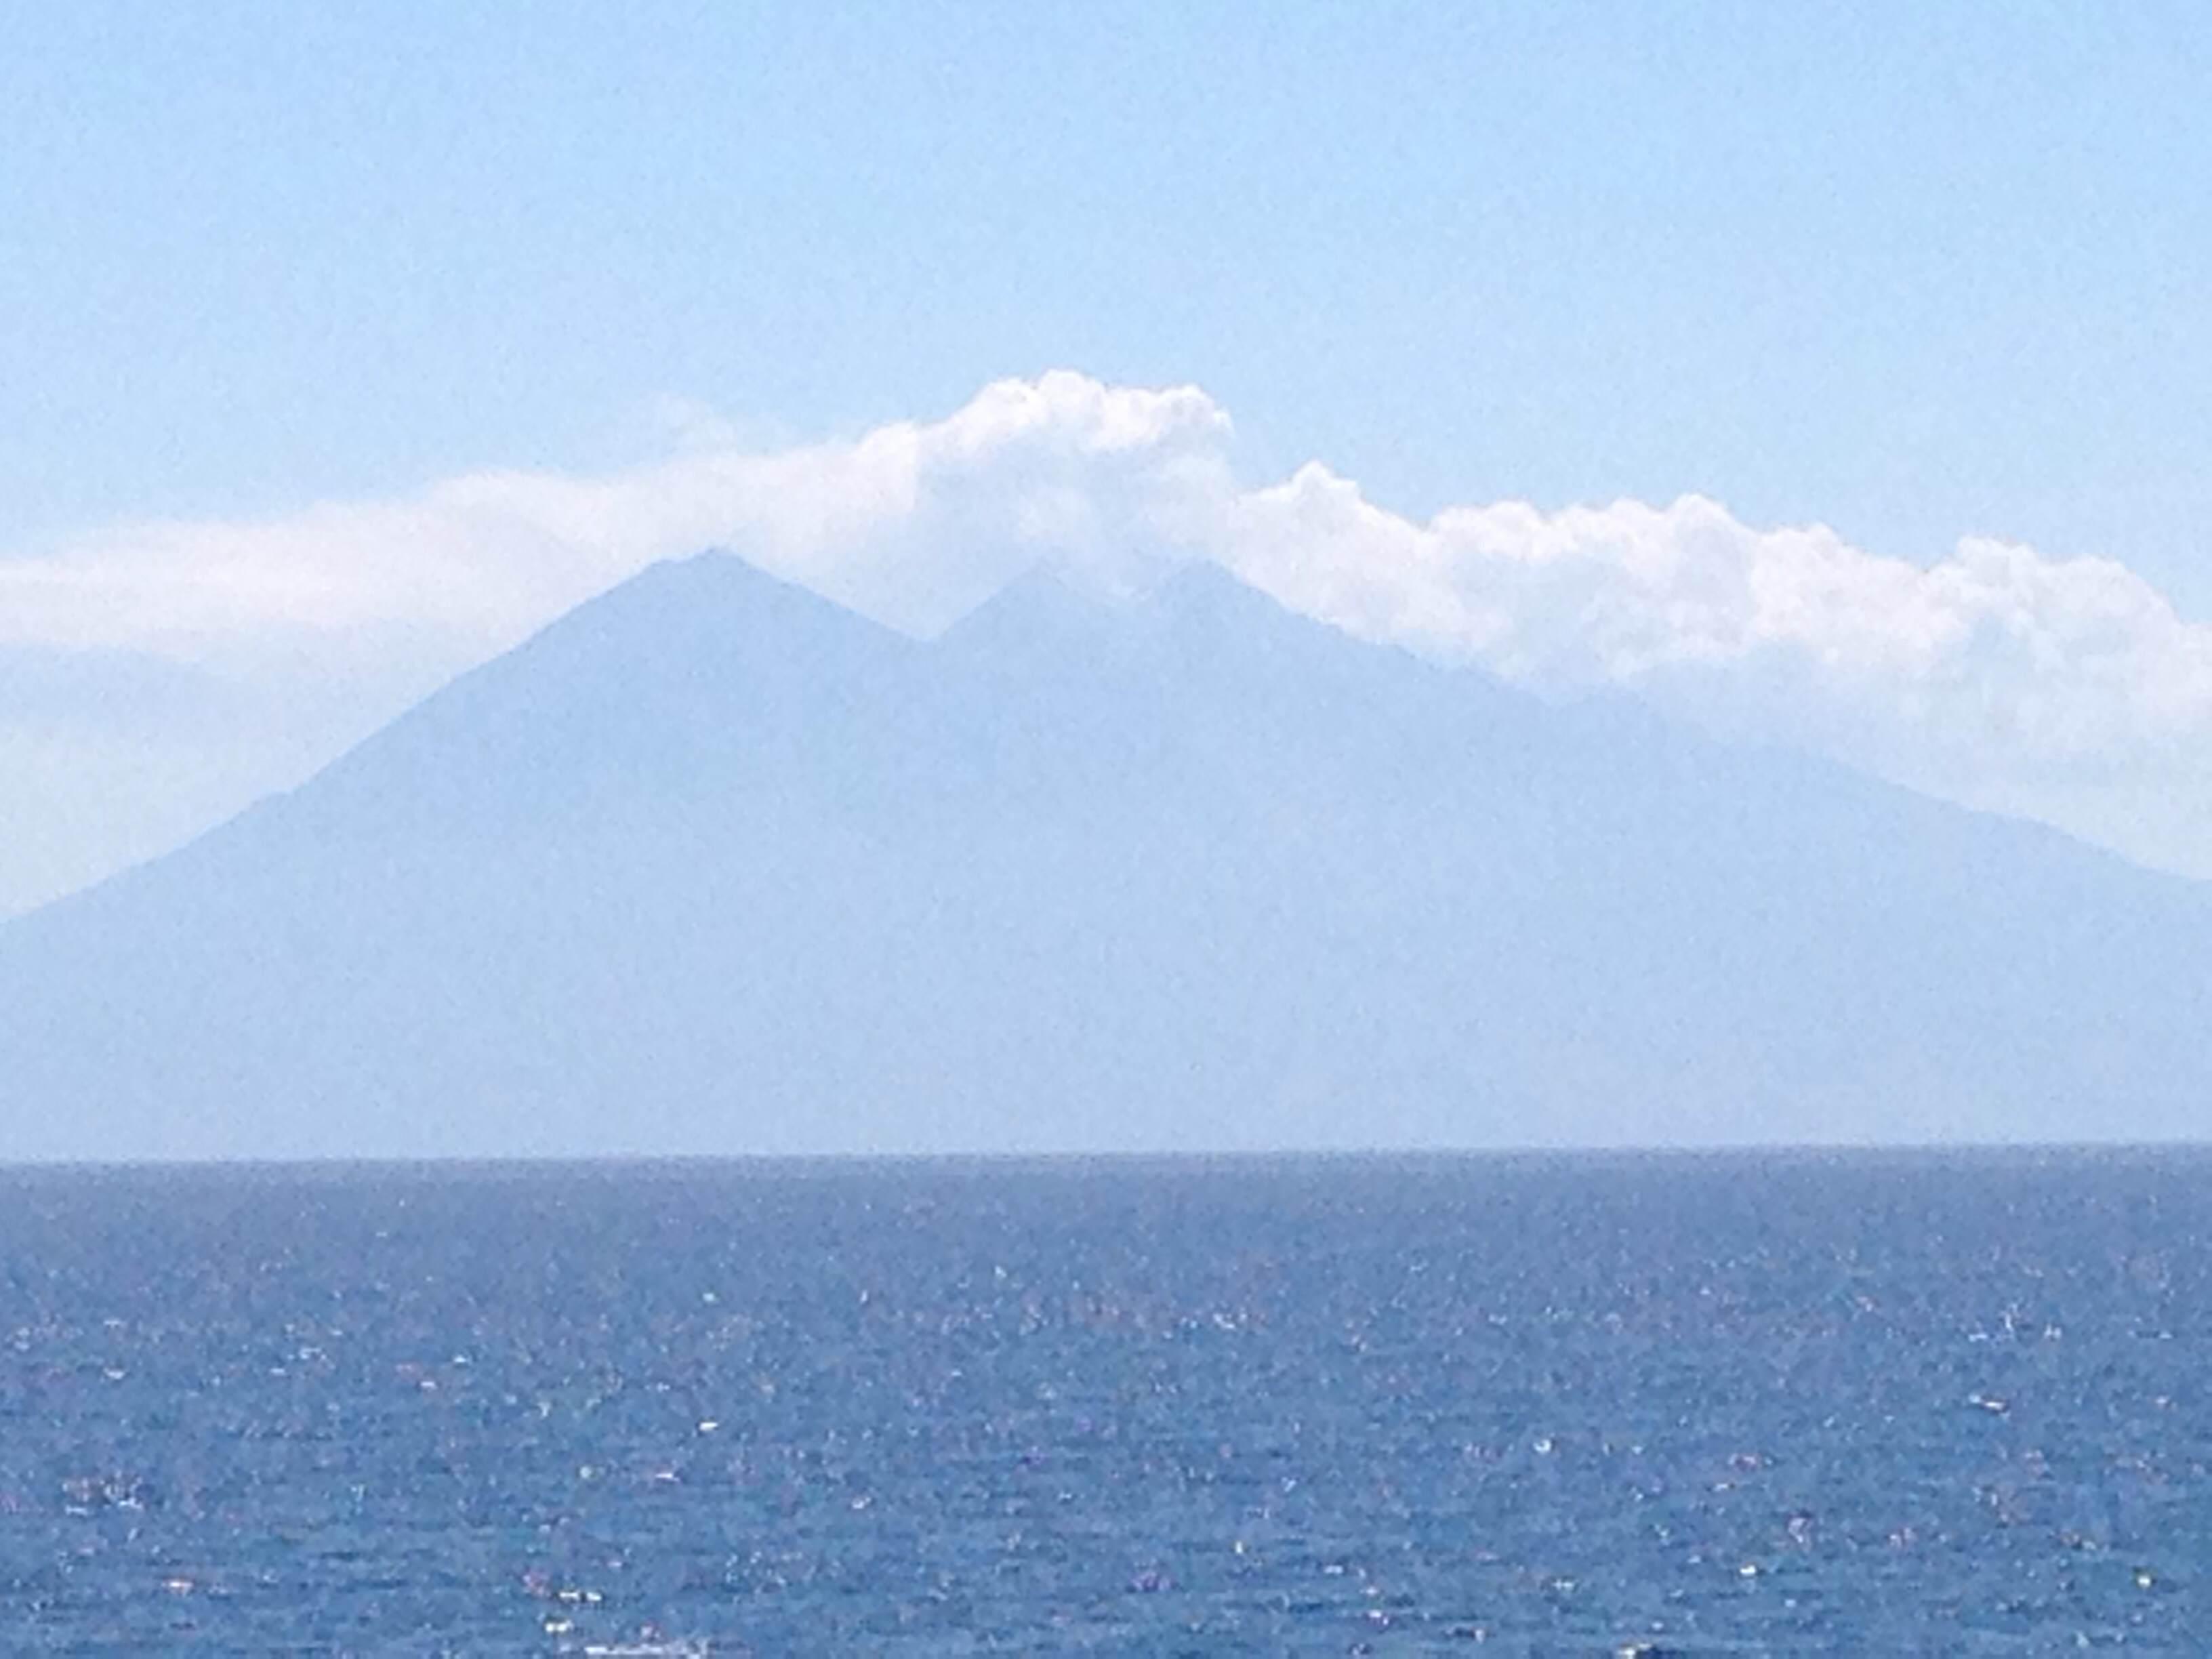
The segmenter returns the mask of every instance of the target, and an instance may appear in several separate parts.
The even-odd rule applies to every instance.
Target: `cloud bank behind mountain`
[[[267,789],[288,785],[445,680],[657,560],[714,544],[909,633],[932,635],[1035,565],[1105,590],[1141,588],[1176,562],[1215,562],[1308,616],[1560,696],[1619,688],[1729,736],[1802,747],[1947,799],[2045,821],[2155,866],[2212,877],[2212,631],[2116,561],[2046,559],[2028,547],[1972,536],[1931,568],[1855,547],[1821,526],[1758,529],[1702,497],[1546,511],[1521,501],[1449,508],[1422,522],[1388,509],[1319,462],[1259,488],[1237,476],[1230,414],[1199,388],[1122,388],[1066,372],[993,384],[946,419],[891,423],[848,440],[760,449],[704,421],[661,460],[598,477],[501,471],[457,477],[398,500],[331,503],[260,521],[126,525],[0,561],[0,823],[8,829],[0,908],[19,908],[152,852]]]

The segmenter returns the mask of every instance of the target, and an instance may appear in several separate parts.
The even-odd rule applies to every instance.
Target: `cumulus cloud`
[[[1856,549],[1822,526],[1754,529],[1705,498],[1544,511],[1517,502],[1452,508],[1423,522],[1389,511],[1318,463],[1265,488],[1240,483],[1230,465],[1228,415],[1197,388],[1128,389],[1063,373],[993,385],[945,420],[885,425],[850,441],[764,448],[687,404],[667,459],[600,477],[507,471],[459,477],[403,500],[324,505],[258,523],[153,523],[88,536],[46,556],[0,562],[0,658],[77,656],[177,665],[263,699],[270,732],[261,787],[284,781],[435,684],[657,559],[717,544],[910,632],[931,633],[1040,560],[1109,589],[1141,586],[1156,560],[1212,559],[1310,616],[1556,694],[1622,687],[1730,734],[1800,744],[1954,799],[2044,818],[2154,863],[2212,873],[2212,629],[2180,618],[2162,595],[2117,562],[2045,560],[2027,547],[1972,538],[1931,569]]]
[[[1518,502],[1449,509],[1419,525],[1367,502],[1352,483],[1310,465],[1282,485],[1226,495],[1206,538],[1215,556],[1291,606],[1365,635],[1477,663],[1509,680],[1559,692],[1623,687],[1731,735],[1796,744],[1966,804],[2041,817],[2152,862],[2212,874],[2212,629],[2184,620],[2159,591],[2116,562],[2045,560],[2027,546],[1966,538],[1951,557],[1929,569],[1857,549],[1823,526],[1755,530],[1698,496],[1658,507],[1631,501],[1547,514]]]

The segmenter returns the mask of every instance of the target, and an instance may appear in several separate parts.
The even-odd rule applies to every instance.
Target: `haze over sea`
[[[2207,1639],[2201,1566],[2211,1547],[2212,1154],[2115,1152],[61,1170],[0,1174],[0,1645],[11,1651],[894,1653],[1785,1653],[2201,1652]]]

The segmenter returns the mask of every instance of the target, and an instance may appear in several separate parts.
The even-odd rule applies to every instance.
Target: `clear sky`
[[[708,410],[720,441],[762,450],[950,414],[988,381],[1068,367],[1113,386],[1198,386],[1233,419],[1238,476],[1266,483],[1318,457],[1376,503],[1419,520],[1451,503],[1716,500],[1751,526],[1829,524],[1853,547],[1929,567],[1970,534],[2120,561],[2197,621],[2212,607],[2212,11],[2196,4],[1019,6],[892,5],[16,3],[0,60],[0,564],[37,562],[145,519],[231,524],[408,494],[488,467],[589,477],[660,456]],[[44,862],[0,870],[0,910],[93,870],[52,850],[97,818],[131,855],[328,747],[343,720],[285,759],[206,775],[147,746],[67,814],[40,818],[73,752],[43,728],[30,770],[0,744],[0,802]]]

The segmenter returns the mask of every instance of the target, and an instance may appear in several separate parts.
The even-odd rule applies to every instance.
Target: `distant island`
[[[444,690],[294,793],[265,801],[180,851],[0,929],[0,1159],[1310,1149],[2192,1138],[2212,1102],[2212,889],[2136,868],[2047,830],[1963,811],[1788,752],[1724,747],[1620,701],[1559,706],[1294,617],[1212,567],[1187,568],[1150,595],[1109,600],[1029,577],[933,641],[909,639],[719,553],[655,567]]]

